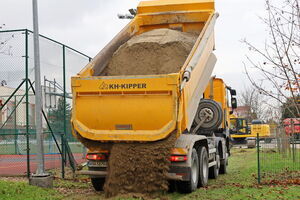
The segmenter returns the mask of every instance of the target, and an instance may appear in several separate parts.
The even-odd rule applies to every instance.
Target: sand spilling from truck
[[[118,143],[114,144],[111,150],[108,166],[108,174],[104,188],[106,197],[112,197],[118,195],[123,195],[138,196],[141,194],[148,196],[159,193],[159,192],[168,190],[168,183],[166,175],[168,173],[170,161],[169,160],[172,147],[174,147],[175,138],[175,134],[173,134],[165,140],[148,143]]]
[[[187,33],[169,29],[156,29],[133,37],[119,48],[113,55],[108,67],[103,71],[102,75],[107,75],[111,76],[120,75],[147,75],[160,74],[177,73],[181,69],[197,38],[198,34]]]
[[[119,143],[113,144],[111,149],[108,167],[108,174],[105,185],[104,190],[107,197],[112,197],[118,195],[126,195],[139,196],[140,194],[148,196],[168,190],[167,174],[169,170],[170,159],[171,150],[175,142],[175,136],[174,134],[164,140],[155,142],[141,143]],[[162,74],[175,73],[179,72],[191,50],[197,38],[197,35],[168,29],[157,29],[134,37],[120,47],[114,54],[107,68],[103,71],[102,75],[143,75]]]

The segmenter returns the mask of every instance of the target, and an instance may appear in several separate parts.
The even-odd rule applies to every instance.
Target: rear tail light
[[[87,160],[99,160],[97,161],[102,160],[107,160],[108,159],[108,155],[104,154],[87,154],[86,157]]]
[[[185,155],[173,155],[170,157],[170,161],[173,162],[182,162],[187,161],[187,156]]]

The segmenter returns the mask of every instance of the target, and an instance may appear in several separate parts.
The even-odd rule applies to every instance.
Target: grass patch
[[[192,199],[219,200],[231,199],[234,200],[248,199],[285,200],[300,200],[300,189],[299,185],[257,185],[256,175],[257,171],[256,153],[255,149],[232,149],[232,155],[229,160],[229,164],[228,173],[224,175],[220,175],[217,180],[209,180],[209,186],[205,188],[200,188],[196,191],[190,194],[169,193],[162,196],[163,199],[178,200]],[[103,192],[95,192],[93,189],[88,177],[83,176],[74,180],[70,180],[54,179],[54,189],[43,189],[32,186],[29,186],[27,182],[16,182],[0,181],[0,199],[8,200],[13,199],[51,199],[84,200],[95,200],[104,199],[104,195]],[[125,198],[115,198],[120,200]],[[280,160],[283,162],[286,160]]]
[[[52,189],[45,189],[34,186],[30,186],[27,182],[18,182],[6,181],[0,180],[0,199],[3,200],[38,200],[36,199],[51,200],[62,199],[63,196]]]
[[[292,171],[299,170],[300,168],[300,149],[295,149],[294,156],[293,156],[292,152],[280,153],[275,149],[263,149],[261,152],[260,158],[261,162],[261,168],[263,172],[271,172],[276,173],[284,171]]]
[[[255,149],[232,149],[232,155],[229,160],[229,166],[228,173],[224,175],[220,175],[217,180],[210,180],[208,188],[201,188],[191,194],[185,195],[180,194],[176,193],[168,195],[170,198],[175,200],[180,199],[197,199],[218,200],[233,199],[231,200],[250,199],[268,199],[266,200],[277,199],[296,200],[300,199],[300,189],[299,185],[293,185],[289,186],[285,185],[280,185],[276,186],[270,185],[257,185],[257,181],[256,177],[257,171],[256,153]]]

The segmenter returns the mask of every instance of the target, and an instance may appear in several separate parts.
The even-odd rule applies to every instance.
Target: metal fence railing
[[[35,115],[34,88],[33,35],[32,31],[25,29],[13,30],[0,31],[0,170],[0,175],[29,175],[36,170],[35,156],[36,152],[35,127]],[[82,158],[83,146],[71,135],[70,119],[70,115],[72,103],[70,77],[74,75],[90,61],[90,57],[66,45],[40,34],[41,79],[43,80],[42,87],[43,95],[43,120],[45,160],[45,165],[47,169],[56,168],[60,167],[62,176],[64,177],[64,169],[68,161],[74,168],[74,162],[81,162]]]
[[[282,126],[276,129],[275,137],[273,137],[269,140],[261,139],[257,135],[257,147],[258,169],[258,183],[263,184],[269,184],[273,185],[282,184],[292,184],[300,181],[300,141],[297,134],[287,134]]]

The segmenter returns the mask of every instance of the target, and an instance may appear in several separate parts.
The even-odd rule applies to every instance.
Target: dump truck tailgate
[[[113,77],[94,77],[86,78],[72,77],[73,100],[73,107],[72,124],[79,134],[88,139],[102,141],[153,141],[165,138],[175,129],[178,109],[177,107],[179,74],[166,75]]]

